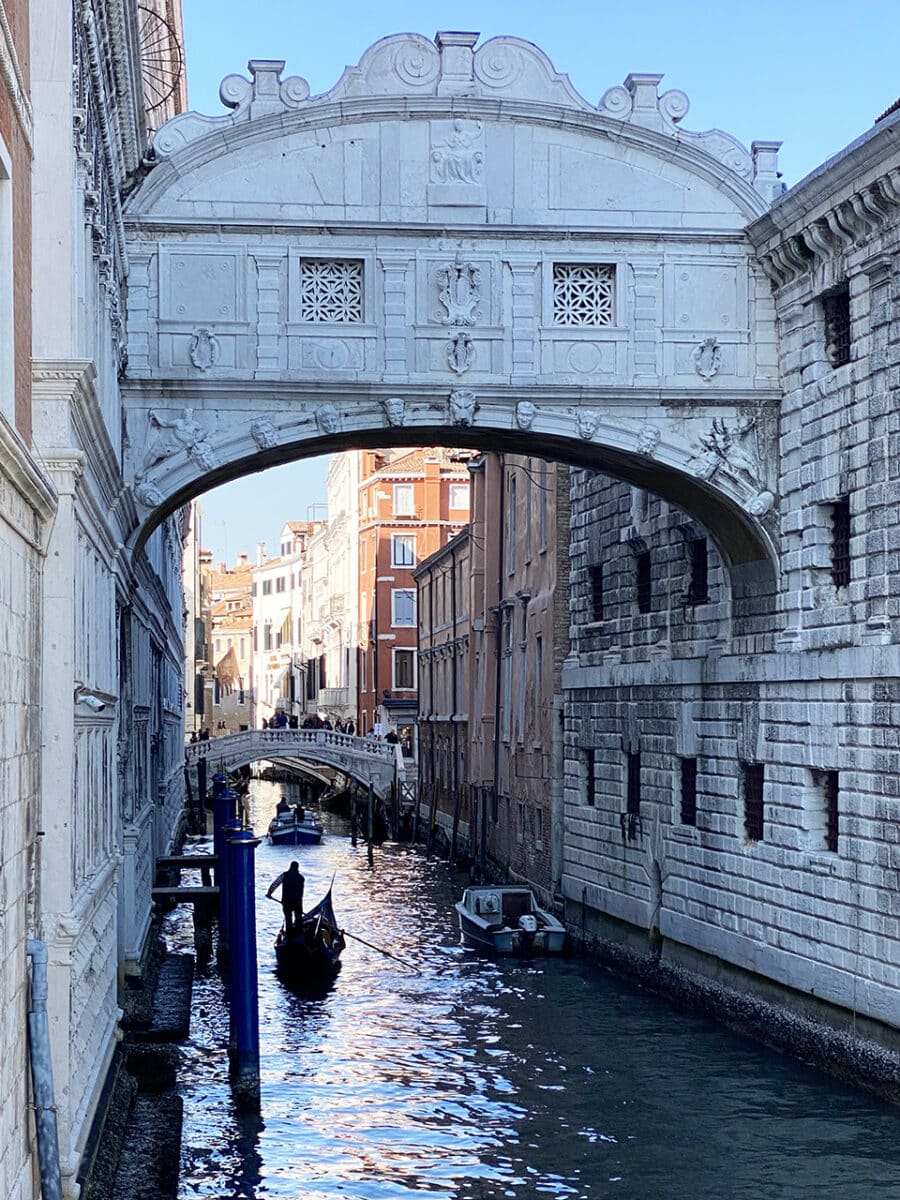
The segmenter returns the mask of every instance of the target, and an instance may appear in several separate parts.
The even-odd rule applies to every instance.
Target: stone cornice
[[[11,505],[4,505],[4,516],[14,524],[23,538],[36,549],[42,549],[44,539],[41,527],[49,523],[56,511],[58,499],[57,492],[46,472],[35,460],[26,445],[15,430],[0,415],[0,485],[5,479],[13,489],[23,511],[28,510],[32,515],[32,521],[15,520]]]
[[[0,0],[0,71],[29,151],[33,150],[33,115],[30,99],[14,42],[3,0]]]
[[[831,159],[778,200],[769,212],[747,227],[748,236],[759,252],[761,265],[777,288],[788,284],[858,248],[900,222],[900,112]]]

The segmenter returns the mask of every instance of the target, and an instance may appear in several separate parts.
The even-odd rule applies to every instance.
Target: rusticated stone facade
[[[897,1044],[900,1034],[900,760],[895,726],[900,698],[900,624],[895,397],[900,367],[897,273],[900,250],[900,158],[894,145],[900,121],[894,113],[776,203],[749,231],[774,288],[780,335],[780,370],[784,393],[778,430],[778,478],[772,481],[781,550],[778,614],[750,637],[735,628],[733,604],[719,553],[704,529],[669,504],[598,475],[579,474],[573,492],[573,655],[567,667],[565,894],[568,914],[594,934],[731,981]]]

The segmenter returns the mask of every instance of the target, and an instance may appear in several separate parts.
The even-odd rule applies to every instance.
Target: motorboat
[[[333,979],[340,967],[340,956],[346,944],[343,931],[339,927],[332,905],[330,887],[328,893],[317,905],[303,916],[302,922],[288,933],[283,926],[276,937],[275,950],[279,973],[295,986],[315,986]]]
[[[307,810],[298,810],[296,806],[292,809],[276,813],[268,827],[267,833],[268,841],[273,845],[290,845],[317,844],[321,842],[324,830],[320,822]]]
[[[552,913],[538,906],[532,890],[525,886],[479,886],[466,888],[461,899],[455,906],[463,939],[469,946],[499,954],[547,954],[560,953],[564,950],[566,939],[565,927]]]

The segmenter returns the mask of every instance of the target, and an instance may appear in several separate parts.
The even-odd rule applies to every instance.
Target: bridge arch
[[[719,130],[691,134],[681,127],[688,100],[680,91],[658,92],[659,76],[631,75],[592,106],[529,42],[497,37],[476,50],[478,34],[442,33],[433,41],[408,33],[378,41],[324,96],[311,97],[305,80],[282,77],[283,62],[252,61],[249,78],[227,76],[220,93],[230,113],[216,118],[183,113],[156,133],[155,164],[126,207],[126,235],[130,265],[125,382],[126,466],[134,550],[166,513],[213,485],[278,463],[352,447],[427,444],[504,449],[600,470],[669,499],[709,529],[730,571],[735,595],[774,594],[777,553],[775,430],[779,397],[771,291],[744,231],[778,189],[774,143],[755,143],[750,152]]]

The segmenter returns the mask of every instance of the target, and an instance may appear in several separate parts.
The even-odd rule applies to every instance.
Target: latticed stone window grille
[[[555,325],[574,327],[593,327],[614,325],[614,301],[615,267],[607,264],[565,263],[553,263],[553,320]]]
[[[359,323],[363,322],[363,262],[353,260],[325,260],[303,259],[300,265],[300,321],[311,323],[334,323],[338,324]]]

